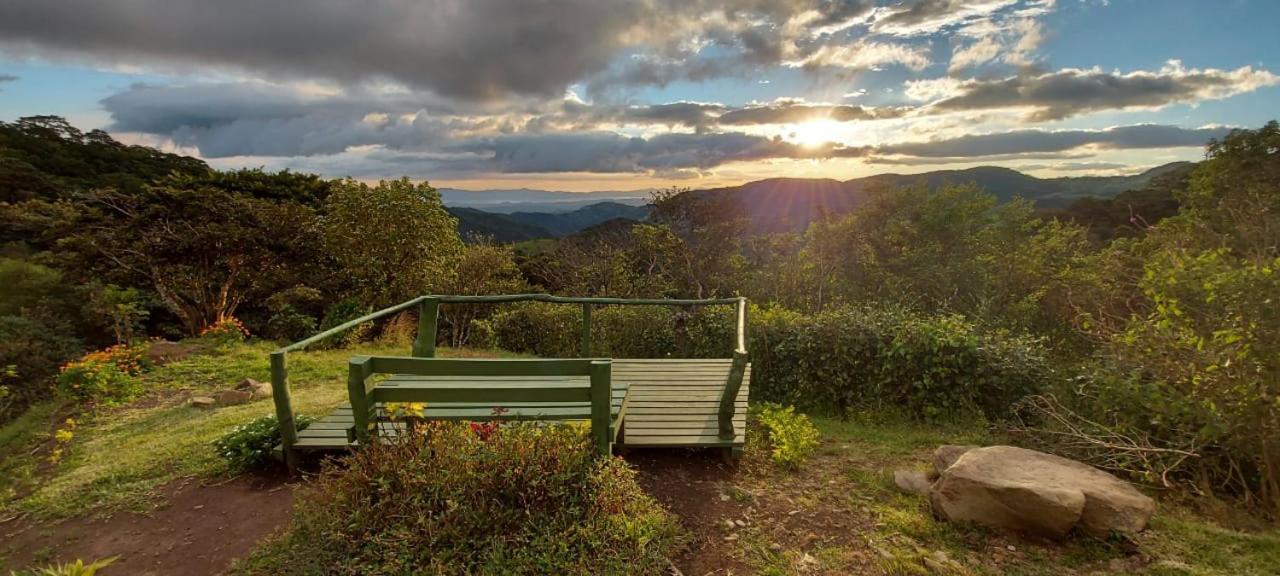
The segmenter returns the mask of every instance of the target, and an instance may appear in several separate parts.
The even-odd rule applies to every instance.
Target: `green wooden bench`
[[[584,420],[590,422],[593,441],[601,453],[610,453],[625,416],[628,400],[627,383],[612,383],[611,361],[606,359],[456,359],[367,356],[350,359],[348,385],[352,414],[351,441],[366,445],[380,433],[395,432],[395,427],[386,425],[390,418],[385,407],[390,403],[425,403],[424,409],[414,416],[423,420],[528,420],[547,421]],[[387,379],[375,380],[374,375],[390,375]]]
[[[741,297],[695,300],[564,297],[544,294],[515,294],[507,295],[427,295],[365,315],[270,353],[273,396],[282,439],[278,452],[292,470],[300,451],[348,450],[380,432],[395,433],[396,423],[387,421],[383,408],[387,402],[427,402],[427,419],[480,420],[507,419],[542,420],[590,420],[598,447],[607,451],[616,442],[623,447],[716,448],[732,459],[739,455],[744,444],[751,369],[746,348],[747,300]],[[581,358],[564,360],[505,359],[467,360],[434,358],[440,305],[494,304],[529,301],[581,306]],[[734,306],[735,333],[728,359],[636,359],[592,360],[592,311],[602,306]],[[339,407],[299,432],[295,424],[289,381],[288,355],[362,324],[409,310],[416,310],[419,326],[409,357],[359,357],[352,359],[349,381],[351,404]],[[499,415],[492,413],[496,406],[510,411]]]

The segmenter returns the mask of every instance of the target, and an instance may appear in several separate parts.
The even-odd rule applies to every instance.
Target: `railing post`
[[[282,456],[291,475],[295,469],[295,456],[291,447],[297,443],[297,432],[288,383],[288,374],[285,352],[279,351],[270,353],[271,378],[272,394],[281,436]]]
[[[439,298],[427,297],[422,300],[419,307],[418,329],[412,352],[412,357],[434,357],[437,333]]]
[[[606,455],[611,454],[612,429],[612,422],[611,405],[612,401],[611,378],[611,362],[607,360],[591,361],[590,370],[591,432],[599,453]]]
[[[736,410],[736,401],[745,373],[748,357],[746,351],[735,351],[725,387],[719,402],[718,424],[720,439],[733,440],[737,434],[733,425],[733,420]]]
[[[354,357],[349,361],[348,390],[353,419],[353,426],[352,435],[360,446],[368,446],[370,441],[369,428],[369,419],[371,408],[365,384],[365,380],[368,375],[367,366],[369,359],[365,357]]]
[[[582,322],[580,330],[581,342],[581,356],[584,358],[590,358],[592,354],[592,342],[591,338],[592,328],[592,311],[593,305],[590,303],[582,303]]]

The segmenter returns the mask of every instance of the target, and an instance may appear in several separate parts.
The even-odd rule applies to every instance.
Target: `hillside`
[[[448,211],[459,219],[459,231],[465,238],[477,235],[490,237],[499,242],[519,242],[534,239],[560,237],[573,234],[600,223],[618,219],[638,221],[648,218],[651,206],[633,206],[616,202],[596,202],[568,212],[514,212],[505,214],[467,207],[447,207]]]
[[[986,166],[962,170],[948,170],[909,175],[897,174],[883,174],[844,181],[828,179],[775,178],[751,182],[738,186],[694,191],[693,194],[728,195],[739,202],[750,222],[749,232],[759,234],[803,230],[821,214],[845,214],[863,203],[874,190],[904,186],[922,182],[931,188],[950,183],[956,184],[975,183],[1002,202],[1018,197],[1032,200],[1041,208],[1060,208],[1082,197],[1110,198],[1124,191],[1143,188],[1154,178],[1188,165],[1185,161],[1159,166],[1136,175],[1109,177],[1039,178],[1006,168]]]

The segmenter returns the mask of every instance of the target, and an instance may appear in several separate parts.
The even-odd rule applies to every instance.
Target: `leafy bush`
[[[641,491],[630,468],[619,458],[597,456],[583,430],[570,426],[505,425],[484,436],[462,423],[430,422],[420,434],[407,435],[400,442],[373,445],[326,469],[319,477],[297,493],[292,524],[287,533],[265,545],[236,569],[241,574],[647,574],[663,572],[678,544],[679,532],[674,517]]]
[[[142,383],[139,377],[149,366],[143,348],[126,345],[116,345],[90,354],[62,366],[57,378],[58,390],[71,397],[86,401],[100,401],[110,405],[127,401],[142,393]]]
[[[78,340],[29,318],[16,316],[0,316],[0,368],[4,368],[0,383],[7,392],[0,399],[0,422],[4,422],[16,416],[32,403],[48,397],[54,390],[49,381],[57,372],[57,367],[82,352]]]
[[[732,308],[724,306],[684,309],[662,306],[633,306],[615,305],[595,308],[592,314],[592,355],[620,358],[707,357],[728,358],[732,352],[734,339]],[[526,302],[501,309],[488,320],[497,346],[506,350],[528,353],[545,357],[581,357],[580,343],[581,307],[562,304]]]
[[[225,347],[246,341],[250,334],[241,321],[233,317],[228,317],[205,328],[200,332],[199,337],[219,347]]]
[[[1009,336],[1000,332],[982,332],[957,316],[925,316],[894,308],[844,308],[808,316],[773,307],[752,313],[749,347],[753,361],[752,392],[755,399],[795,404],[844,416],[860,409],[899,410],[915,418],[930,419],[978,414],[993,418],[1006,417],[1010,406],[1025,395],[1045,389],[1053,376],[1042,344],[1037,339]]]
[[[280,428],[276,415],[268,415],[236,427],[215,441],[214,447],[219,456],[228,461],[229,468],[235,471],[245,471],[261,467],[270,461],[273,448],[281,442]],[[295,426],[300,430],[305,429],[314,419],[304,415],[295,415]]]
[[[820,434],[806,415],[795,412],[794,407],[771,403],[763,403],[752,406],[752,415],[759,423],[762,433],[760,439],[769,451],[772,462],[776,465],[786,469],[794,470],[800,468],[818,447],[820,442]]]
[[[74,563],[58,564],[52,566],[12,573],[16,576],[95,576],[99,571],[114,563],[118,558],[118,556],[98,560],[86,565],[83,560],[77,559]]]
[[[325,331],[370,313],[370,309],[352,297],[335,303],[327,309],[320,325],[320,331]],[[366,322],[341,333],[325,339],[321,344],[325,346],[343,348],[351,346],[367,339],[374,327],[372,322]]]
[[[500,309],[491,319],[494,329],[496,343],[502,349],[516,352],[527,353],[546,358],[579,357],[581,314],[580,307],[540,302],[522,302]]]

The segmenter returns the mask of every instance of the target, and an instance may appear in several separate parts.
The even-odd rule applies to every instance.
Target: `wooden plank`
[[[587,375],[591,360],[587,359],[455,359],[396,357],[377,356],[372,358],[374,372],[388,374],[447,375],[459,376],[550,375]]]
[[[514,382],[503,383],[484,388],[464,388],[431,382],[420,382],[395,385],[378,384],[370,394],[371,399],[378,402],[416,402],[439,403],[461,402],[501,404],[505,402],[568,402],[591,401],[591,389],[578,385],[543,385]]]

